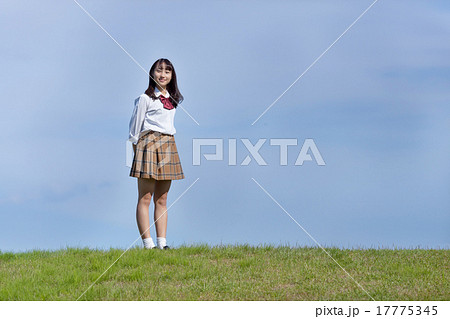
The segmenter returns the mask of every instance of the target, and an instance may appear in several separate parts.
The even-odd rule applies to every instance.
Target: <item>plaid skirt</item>
[[[137,143],[130,174],[130,176],[140,178],[152,178],[158,180],[174,180],[183,179],[184,176],[176,146],[174,136],[150,130],[148,130],[141,135]]]

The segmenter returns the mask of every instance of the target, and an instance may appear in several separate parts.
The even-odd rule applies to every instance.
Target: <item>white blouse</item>
[[[136,145],[141,133],[148,130],[156,131],[167,134],[173,135],[177,132],[174,126],[174,119],[176,108],[169,110],[163,107],[163,103],[158,99],[153,100],[153,99],[144,93],[135,99],[135,105],[129,125],[129,139],[127,139]],[[162,93],[155,86],[155,96],[158,98]],[[165,96],[167,98],[170,96],[168,92]]]

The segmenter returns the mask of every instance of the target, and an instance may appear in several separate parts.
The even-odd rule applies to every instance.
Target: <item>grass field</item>
[[[365,289],[376,301],[395,300],[450,300],[450,278],[449,250],[427,250],[423,249],[401,250],[375,249],[365,250],[326,248],[331,255],[364,289],[358,286],[334,261],[319,248],[308,248],[229,246],[210,247],[206,246],[185,246],[166,251],[135,248],[129,250],[79,300],[372,300],[364,291]],[[56,251],[34,251],[23,253],[0,253],[0,300],[75,300],[125,251],[117,249],[107,251],[69,248]]]

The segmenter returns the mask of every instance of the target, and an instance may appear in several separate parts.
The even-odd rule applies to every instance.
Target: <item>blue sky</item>
[[[252,123],[373,1],[203,1],[132,1],[78,1],[147,71],[159,57],[169,58],[176,68],[180,89],[186,100],[182,105],[198,122],[199,126],[179,108],[175,121],[177,144],[186,179],[173,182],[169,195],[169,205],[198,178],[197,182],[169,211],[168,243],[173,246],[187,244],[316,245],[253,180],[257,181],[323,246],[375,248],[448,248],[450,243],[450,90],[450,41],[450,6],[444,1],[395,1],[379,0],[256,124]],[[127,247],[139,236],[134,216],[138,189],[125,164],[125,142],[134,99],[146,89],[149,77],[72,0],[33,3],[18,1],[0,3],[1,133],[0,250],[60,249],[69,246],[98,248]],[[194,138],[223,138],[226,147],[229,139],[236,138],[238,165],[248,154],[240,139],[249,138],[254,145],[260,138],[268,139],[259,152],[269,165],[228,166],[226,161],[204,161],[199,167],[192,164],[192,142]],[[325,161],[325,167],[310,161],[301,166],[293,165],[305,138],[313,138]],[[288,166],[279,166],[279,148],[269,145],[269,138],[297,138],[300,145],[289,147]]]

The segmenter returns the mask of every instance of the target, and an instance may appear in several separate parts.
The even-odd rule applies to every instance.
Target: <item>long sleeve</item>
[[[129,140],[134,144],[136,144],[139,138],[144,121],[147,108],[147,99],[142,95],[135,100],[135,105],[131,119],[129,125]]]

